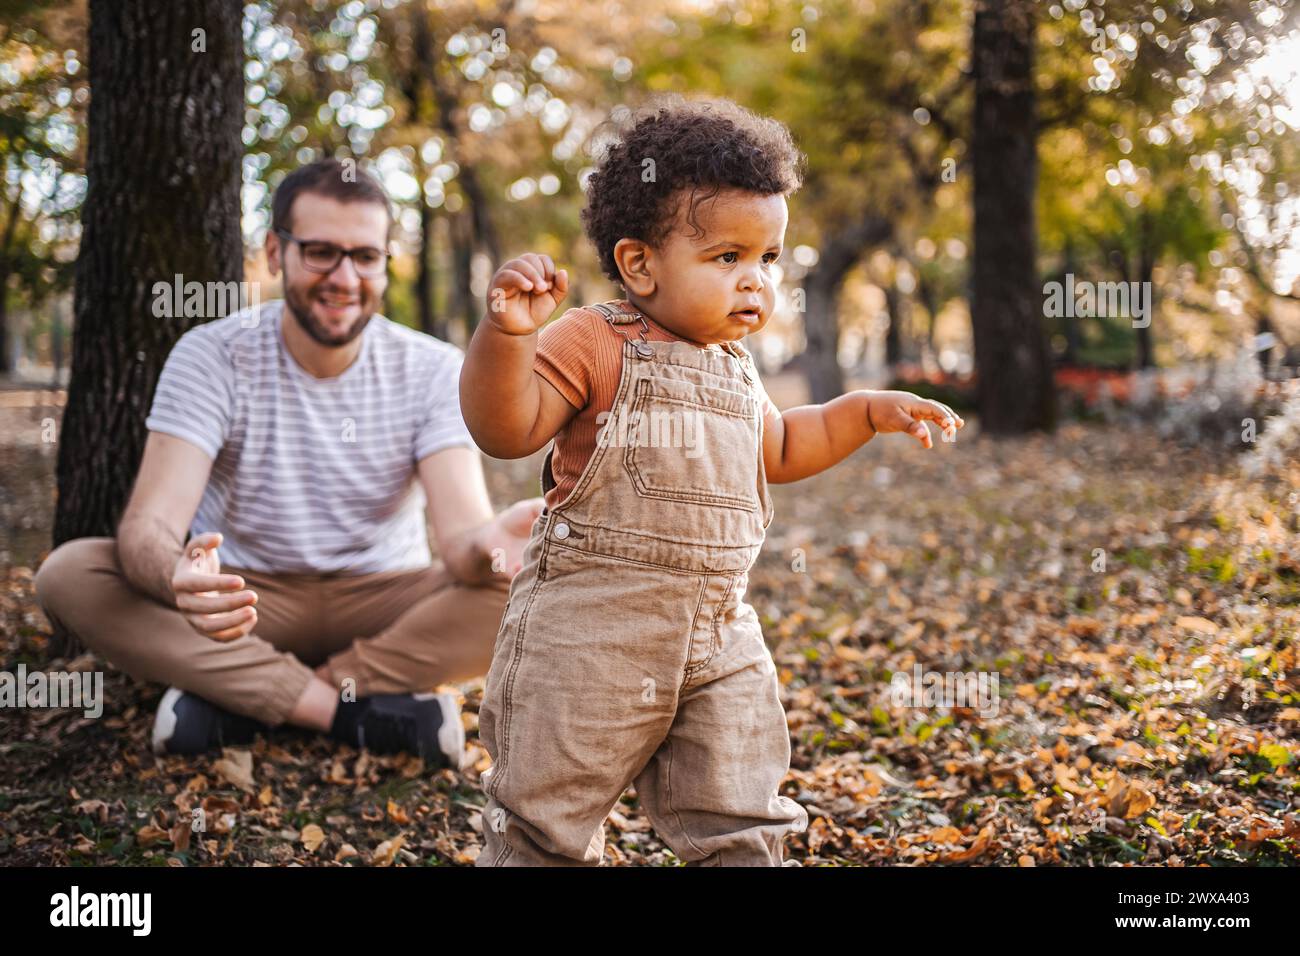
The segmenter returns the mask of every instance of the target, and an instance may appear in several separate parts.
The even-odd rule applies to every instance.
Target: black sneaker
[[[269,731],[269,727],[253,718],[229,712],[191,693],[172,687],[165,692],[157,710],[152,735],[152,747],[155,754],[195,754],[228,746],[252,743],[256,733]]]
[[[429,766],[461,769],[465,748],[465,734],[456,697],[453,693],[416,693],[412,694],[378,694],[362,698],[354,702],[341,702],[332,732],[334,736],[353,746],[379,754],[406,752],[420,756]]]

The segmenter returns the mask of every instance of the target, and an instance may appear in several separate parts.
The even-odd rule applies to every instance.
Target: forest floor
[[[1239,453],[1166,444],[1149,429],[1068,424],[1052,436],[993,443],[968,426],[957,442],[926,451],[900,436],[878,439],[832,470],[796,485],[773,487],[776,515],[749,590],[775,658],[790,729],[793,761],[782,791],[808,809],[810,827],[788,839],[786,852],[806,865],[1295,865],[1300,862],[1300,794],[1297,773],[1300,685],[1296,643],[1300,612],[1300,479],[1246,479]],[[278,730],[250,747],[199,757],[155,758],[147,744],[162,686],[140,684],[88,657],[50,661],[48,623],[33,602],[34,554],[0,571],[0,669],[105,669],[105,711],[98,720],[74,710],[0,709],[0,864],[251,865],[467,865],[482,846],[480,775],[489,761],[475,734],[482,681],[460,684],[471,752],[468,770],[428,772],[416,758],[375,756],[292,730]],[[51,497],[53,450],[37,447],[41,411],[32,410],[29,439],[0,447],[1,502],[25,514],[24,490]],[[628,790],[607,820],[606,863],[676,865]],[[921,674],[996,673],[996,696],[974,706],[945,708],[897,695],[891,677]],[[537,459],[488,465],[497,504],[537,493]],[[47,540],[47,530],[9,515],[10,532]],[[196,807],[204,809],[205,831],[191,828]]]

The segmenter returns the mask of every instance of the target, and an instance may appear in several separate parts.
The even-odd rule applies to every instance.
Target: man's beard
[[[359,336],[373,316],[374,312],[362,314],[342,336],[332,337],[328,331],[313,315],[309,305],[304,305],[298,298],[295,292],[286,286],[284,292],[285,302],[290,312],[301,329],[318,344],[327,347],[338,347],[348,344]]]

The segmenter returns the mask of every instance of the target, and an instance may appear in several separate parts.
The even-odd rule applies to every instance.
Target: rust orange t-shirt
[[[553,508],[571,493],[595,450],[599,431],[598,416],[611,410],[622,373],[624,339],[597,310],[586,307],[574,307],[543,327],[539,333],[534,367],[578,412],[556,436],[551,466],[556,485],[545,496],[547,505]],[[685,340],[645,315],[648,341],[681,341]],[[758,381],[764,426],[780,414]],[[619,299],[601,303],[624,312],[638,311],[627,299]],[[633,341],[640,340],[641,324],[637,322],[619,327]],[[709,349],[721,351],[721,346],[710,344]]]

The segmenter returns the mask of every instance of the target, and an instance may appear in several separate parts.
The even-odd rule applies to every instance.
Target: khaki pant
[[[440,563],[420,570],[354,575],[274,574],[229,567],[221,571],[240,575],[258,595],[258,621],[254,633],[223,644],[198,634],[179,612],[136,590],[126,579],[118,561],[115,539],[102,537],[73,540],[52,551],[34,579],[39,602],[52,622],[69,630],[105,660],[135,678],[178,686],[233,712],[247,715],[273,726],[284,722],[320,664],[328,664],[332,686],[352,678],[357,697],[378,693],[412,692],[484,674],[506,599],[507,584],[471,588],[457,583]]]
[[[772,513],[761,458],[759,406],[747,354],[729,355],[680,342],[629,343],[615,403],[622,419],[689,412],[696,441],[692,449],[601,440],[572,493],[535,522],[496,642],[479,717],[479,732],[494,765],[483,775],[485,844],[476,865],[599,865],[604,851],[604,820],[630,782],[656,832],[681,860],[700,865],[782,865],[784,836],[807,827],[807,811],[778,791],[789,766],[790,740],[774,665],[755,612],[743,595]]]

